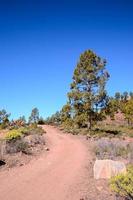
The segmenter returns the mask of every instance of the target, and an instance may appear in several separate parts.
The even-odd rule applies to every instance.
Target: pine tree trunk
[[[92,128],[92,116],[90,114],[89,119],[88,128],[91,132]]]

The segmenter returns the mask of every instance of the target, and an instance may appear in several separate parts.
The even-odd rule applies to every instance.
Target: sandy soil
[[[26,165],[20,167],[16,167],[10,170],[6,171],[2,171],[0,174],[0,200],[64,200],[80,200],[107,199],[109,200],[114,198],[109,195],[106,182],[95,182],[93,178],[92,168],[94,160],[90,150],[91,144],[85,142],[85,139],[79,137],[66,134],[61,134],[60,131],[55,128],[48,126],[44,126],[44,128],[47,132],[46,136],[46,141],[50,150],[50,151],[43,153],[39,158],[35,158]]]

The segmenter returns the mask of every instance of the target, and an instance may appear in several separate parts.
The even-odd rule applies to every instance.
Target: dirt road
[[[47,132],[46,136],[46,140],[49,146],[50,150],[49,152],[45,152],[37,159],[33,159],[31,162],[24,166],[14,168],[8,171],[4,171],[0,173],[0,200],[78,200],[82,199],[86,188],[87,170],[86,169],[88,160],[87,157],[87,148],[85,144],[79,139],[71,135],[62,134],[56,129],[49,126],[44,126],[44,128]]]

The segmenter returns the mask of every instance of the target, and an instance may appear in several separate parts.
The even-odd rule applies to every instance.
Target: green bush
[[[128,200],[133,200],[133,166],[129,166],[131,167],[128,167],[127,172],[126,174],[120,174],[112,178],[111,177],[110,186],[112,190],[113,191],[120,196],[126,198]]]
[[[21,137],[22,136],[22,132],[19,130],[11,130],[8,132],[7,133],[5,137],[6,140],[9,141],[15,140]]]

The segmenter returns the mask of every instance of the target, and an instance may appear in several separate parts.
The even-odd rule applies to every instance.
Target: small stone
[[[0,160],[0,161],[0,166],[7,164],[4,162],[6,161]]]
[[[103,189],[103,187],[101,186],[97,186],[98,191],[102,191]]]
[[[49,151],[51,150],[47,147],[46,146],[45,151]]]
[[[19,166],[23,166],[25,164],[21,163],[20,164]]]

